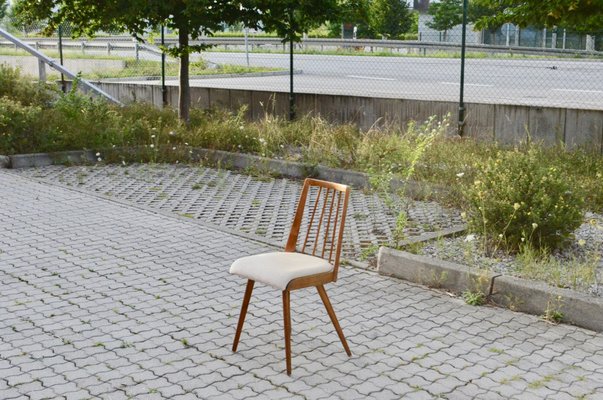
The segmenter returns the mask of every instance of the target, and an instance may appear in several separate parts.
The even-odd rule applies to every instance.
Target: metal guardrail
[[[98,87],[73,73],[61,65],[56,63],[55,61],[9,33],[2,29],[0,29],[0,35],[16,46],[30,53],[38,59],[39,65],[40,79],[46,81],[45,65],[47,65],[68,77],[74,80],[78,80],[80,84],[88,89],[101,95],[116,104],[122,105],[121,102]]]
[[[318,47],[363,48],[411,49],[428,50],[461,51],[461,44],[441,42],[386,40],[373,40],[365,39],[361,40],[343,39],[315,39],[307,38],[298,43],[303,47]],[[145,51],[161,55],[161,49],[147,43],[142,44],[135,41],[131,36],[103,36],[84,40],[63,39],[63,47],[97,50],[105,50],[109,53],[113,50],[124,50]],[[471,51],[533,55],[564,56],[578,56],[603,57],[603,51],[596,51],[516,46],[506,46],[482,44],[467,44],[466,48]],[[205,44],[219,46],[245,46],[245,37],[208,37],[198,40],[191,41],[191,44]],[[21,38],[22,41],[38,48],[58,48],[58,40],[54,38],[35,37],[37,38]],[[253,47],[259,47],[268,45],[275,46],[284,46],[282,38],[248,37],[248,44]],[[165,38],[165,45],[170,46],[177,45],[177,38]],[[12,45],[11,43],[0,41],[0,46]]]

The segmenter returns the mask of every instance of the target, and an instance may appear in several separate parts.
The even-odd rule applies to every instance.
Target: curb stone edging
[[[495,275],[487,271],[478,271],[463,265],[441,260],[437,260],[386,247],[380,247],[378,254],[378,274],[396,277],[433,288],[445,289],[460,293],[467,289],[478,290],[486,294],[490,294]]]
[[[191,75],[189,79],[214,79],[231,78],[254,77],[286,76],[290,74],[289,70],[284,70],[280,71],[253,72],[236,74],[237,73],[219,74],[195,75]],[[91,82],[95,83],[110,82],[112,83],[117,82],[135,82],[160,81],[162,76],[137,76],[136,77],[110,78],[97,79]],[[303,74],[303,70],[295,69],[294,72],[295,75]],[[166,80],[168,79],[177,80],[178,76],[166,76]]]
[[[254,168],[263,173],[274,174],[300,179],[311,177],[331,181],[335,181],[358,188],[370,188],[369,174],[361,172],[299,162],[274,159],[247,154],[200,148],[193,148],[191,155],[193,161],[209,162],[211,164],[227,166],[238,170]],[[8,156],[10,160],[10,168],[42,167],[57,164],[82,164],[97,163],[96,150],[77,150],[48,153],[23,154]],[[407,194],[414,198],[424,198],[434,194],[447,192],[443,185],[430,184],[422,182],[410,181],[405,186],[403,181],[393,180],[391,184],[393,189],[404,187]],[[111,148],[113,149],[97,150],[102,154],[109,152],[131,151],[136,148]]]
[[[556,288],[542,282],[528,280],[511,276],[498,275],[488,271],[478,271],[467,266],[384,247],[380,247],[378,258],[378,272],[383,275],[387,275],[432,287],[447,289],[457,293],[461,293],[466,290],[474,290],[478,289],[488,296],[493,303],[516,311],[541,316],[550,311],[560,311],[563,315],[562,321],[598,332],[603,332],[603,300],[568,289]]]
[[[11,161],[10,157],[2,155],[0,155],[0,168],[10,168],[11,166]]]
[[[40,167],[58,164],[82,164],[93,163],[97,161],[94,150],[85,150],[83,151],[68,151],[49,153],[39,153],[29,154],[13,155],[9,156],[10,160],[10,168],[17,169],[17,168]]]

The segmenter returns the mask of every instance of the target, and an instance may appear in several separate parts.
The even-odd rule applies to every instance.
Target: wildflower
[[[170,131],[168,134],[171,136],[175,136],[175,132],[174,131]]]
[[[522,206],[518,203],[514,203],[513,207],[515,211],[516,210],[517,210]]]
[[[100,156],[100,152],[97,152],[96,155],[98,158]]]
[[[176,150],[176,147],[172,147],[172,150]]]
[[[538,226],[538,224],[536,223],[532,223],[532,227],[534,231]]]
[[[466,219],[467,215],[466,212],[462,212],[460,215],[462,219]]]
[[[150,146],[150,148],[154,148],[154,144],[150,144],[149,148]]]
[[[155,137],[154,133],[152,136],[151,134],[151,138],[155,138]]]
[[[125,167],[126,164],[125,160],[122,160],[122,165],[124,165]]]
[[[103,160],[101,159],[103,158],[99,157],[97,158],[98,162],[101,162]]]
[[[184,143],[186,147],[187,146],[190,145],[186,142]]]
[[[503,234],[502,233],[497,236],[501,239],[503,238]]]
[[[468,234],[464,240],[464,242],[471,242],[475,240],[476,239],[476,235],[473,234],[469,234],[469,236]]]
[[[582,247],[586,244],[586,241],[584,239],[580,239],[578,242],[578,245]]]
[[[456,175],[459,179],[460,178],[464,176],[464,172],[459,172],[461,173],[457,173]]]

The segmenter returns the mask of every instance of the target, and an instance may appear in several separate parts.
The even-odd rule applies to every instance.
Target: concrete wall
[[[588,148],[603,154],[603,110],[581,110],[577,109],[494,104],[466,103],[466,136],[511,145],[530,138],[547,144],[566,143],[570,149],[579,146]],[[422,122],[433,115],[443,116],[451,112],[453,129],[456,123],[458,104],[453,102],[416,100],[317,94],[296,94],[298,115],[318,114],[333,122],[352,122],[367,130],[379,119],[405,124],[411,120]],[[192,87],[191,94],[193,107],[202,108],[220,107],[236,110],[244,104],[248,105],[248,116],[253,119],[261,118],[267,110],[283,116],[288,116],[288,93],[279,93],[259,91]],[[145,101],[160,107],[162,103],[161,87],[151,83],[131,84],[112,82],[98,82],[99,87],[124,102]],[[178,88],[171,85],[168,89],[168,103],[176,108],[178,102]]]

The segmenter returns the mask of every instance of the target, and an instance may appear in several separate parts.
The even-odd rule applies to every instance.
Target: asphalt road
[[[303,71],[294,78],[296,92],[310,92],[418,99],[459,101],[460,59],[433,58],[347,56],[296,55],[294,69]],[[603,61],[584,60],[532,59],[466,59],[465,92],[465,102],[481,102],[603,109]],[[287,91],[289,86],[289,78],[285,76],[252,78],[205,79],[192,83],[196,86],[202,86]],[[251,53],[250,66],[258,66],[288,68],[288,56],[283,54],[263,54]],[[203,57],[211,62],[246,65],[245,53],[217,53],[204,53]]]

